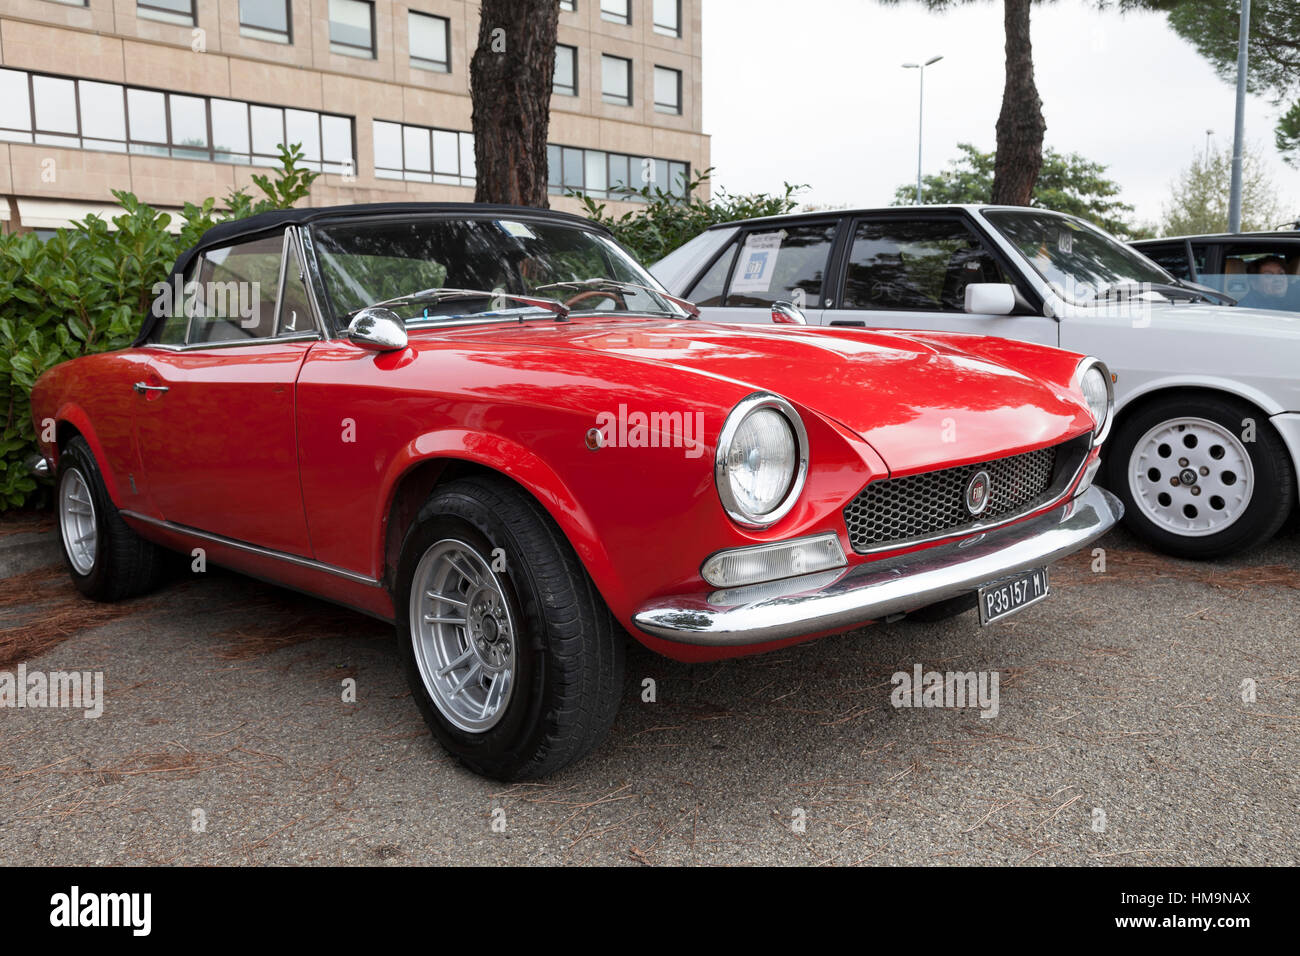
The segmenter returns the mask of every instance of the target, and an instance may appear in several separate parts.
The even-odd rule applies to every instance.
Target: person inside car
[[[1295,297],[1289,294],[1289,283],[1284,260],[1274,255],[1252,261],[1247,268],[1252,277],[1250,281],[1251,289],[1238,303],[1239,307],[1269,309],[1291,309],[1296,307],[1290,300]]]

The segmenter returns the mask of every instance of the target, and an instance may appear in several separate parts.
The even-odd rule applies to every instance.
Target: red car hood
[[[1077,435],[1092,425],[1081,403],[1063,396],[1059,390],[1012,368],[958,350],[930,345],[901,334],[871,331],[839,336],[820,331],[706,324],[697,322],[638,323],[578,320],[568,324],[521,324],[504,340],[500,326],[494,330],[495,341],[614,354],[734,380],[756,390],[773,391],[854,431],[872,446],[896,475],[988,459],[1039,447]]]

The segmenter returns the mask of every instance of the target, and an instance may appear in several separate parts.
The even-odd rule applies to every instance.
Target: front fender
[[[393,457],[383,477],[383,494],[377,497],[378,511],[371,526],[377,529],[371,552],[377,556],[376,567],[383,568],[388,535],[388,521],[398,487],[413,470],[428,462],[448,459],[482,466],[505,475],[518,483],[542,505],[561,529],[608,603],[617,606],[630,600],[589,515],[569,486],[558,473],[529,448],[502,436],[468,429],[443,429],[419,435],[410,441]]]

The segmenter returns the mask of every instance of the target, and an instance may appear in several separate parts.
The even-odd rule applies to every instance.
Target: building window
[[[576,12],[576,0],[560,0],[559,6],[561,11],[566,12]]]
[[[557,43],[556,50],[555,69],[553,83],[553,92],[560,95],[573,96],[578,96],[577,59],[577,48],[572,46]]]
[[[569,191],[580,191],[593,197],[636,202],[645,201],[639,191],[648,187],[652,193],[659,190],[672,197],[685,198],[690,166],[683,162],[551,144],[548,148],[548,191],[553,194],[563,194]]]
[[[607,21],[627,25],[631,25],[631,7],[630,0],[600,0],[601,18]]]
[[[663,35],[677,37],[681,37],[681,0],[653,0],[653,28],[655,32]]]
[[[239,0],[240,34],[250,38],[287,44],[292,42],[289,0]]]
[[[330,49],[333,53],[366,58],[374,58],[374,4],[368,0],[329,0],[329,27]]]
[[[305,166],[316,171],[355,174],[352,118],[345,116],[125,86],[118,84],[0,69],[0,140],[85,149],[262,166],[277,166],[279,145],[301,143]]]
[[[50,2],[56,2],[68,5],[83,7],[87,7],[89,4],[89,0],[50,0]],[[42,230],[35,230],[38,234]],[[50,229],[51,234],[54,232]]]
[[[682,111],[682,71],[659,66],[654,66],[654,107],[657,112],[681,115]]]
[[[194,0],[137,0],[137,17],[188,26],[195,26],[197,19]]]
[[[442,17],[409,10],[409,43],[411,67],[440,72],[450,72],[449,43],[449,19]]]
[[[606,54],[602,54],[602,99],[607,103],[629,106],[632,104],[632,60]]]
[[[373,133],[375,175],[380,178],[473,187],[475,180],[474,138],[471,133],[375,120],[372,127]]]

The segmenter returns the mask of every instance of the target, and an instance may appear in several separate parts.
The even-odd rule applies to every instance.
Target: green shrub
[[[751,194],[734,196],[719,187],[708,201],[698,197],[700,186],[707,182],[712,172],[711,167],[686,184],[686,198],[674,196],[656,187],[625,191],[629,197],[636,196],[644,203],[641,207],[617,217],[605,213],[606,206],[583,192],[570,190],[567,194],[582,201],[588,218],[610,229],[616,238],[644,264],[651,264],[715,224],[737,220],[788,213],[798,205],[795,195],[808,187],[786,183],[782,194]]]
[[[228,194],[220,211],[214,198],[185,204],[182,214],[185,220],[178,234],[167,231],[173,217],[142,203],[130,192],[113,191],[122,211],[110,224],[95,214],[43,242],[31,233],[0,236],[0,396],[4,410],[3,430],[0,434],[0,509],[37,503],[40,491],[25,462],[37,451],[30,411],[30,392],[37,377],[55,364],[75,357],[124,347],[134,339],[153,301],[153,286],[166,278],[176,258],[214,224],[273,209],[287,208],[306,196],[318,174],[301,167],[302,153],[297,144],[280,150],[281,167],[274,176],[252,177],[264,196],[255,199],[241,189]]]

